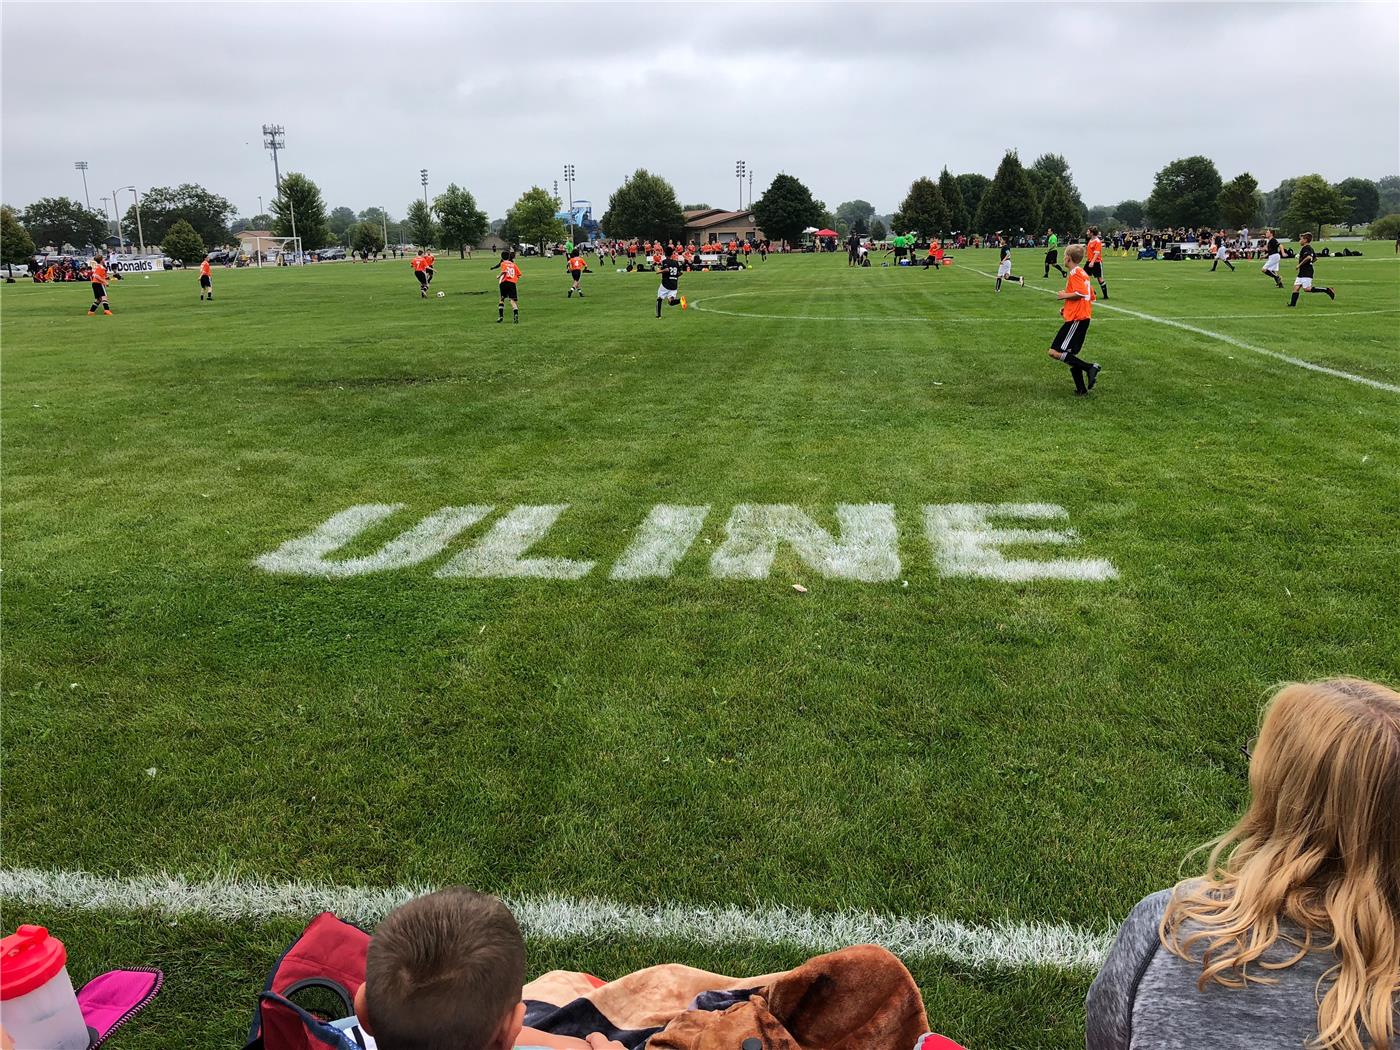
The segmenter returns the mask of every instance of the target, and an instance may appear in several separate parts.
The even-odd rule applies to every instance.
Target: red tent
[[[814,236],[821,237],[834,237],[838,236],[835,230],[823,229],[816,232]]]

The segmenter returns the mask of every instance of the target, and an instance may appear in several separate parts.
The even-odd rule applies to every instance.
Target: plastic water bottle
[[[66,951],[63,944],[44,927],[22,924],[15,933],[0,940],[0,1022],[19,1048],[26,1050],[86,1050],[90,1040],[66,966]]]

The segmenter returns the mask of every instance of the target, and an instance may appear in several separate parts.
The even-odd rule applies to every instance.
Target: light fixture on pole
[[[146,254],[143,235],[141,228],[139,193],[134,185],[119,188],[125,190],[129,190],[133,193],[135,205],[135,210],[138,229],[138,240],[141,256]]]
[[[104,224],[108,224],[110,233],[110,224],[111,220],[108,211],[107,204],[110,198],[104,196],[99,199],[103,204]]]
[[[261,195],[258,195],[259,204],[258,213],[260,215],[264,214],[264,210],[263,199]]]
[[[423,188],[423,195],[425,206],[428,204],[428,194],[427,190],[428,184],[428,172],[426,168],[420,170],[420,174],[421,184]]]
[[[381,221],[384,245],[387,250],[388,245],[387,220],[387,210],[381,207]]]
[[[278,152],[285,149],[285,128],[279,124],[263,124],[264,147],[271,153],[274,164],[275,181],[279,200],[283,200],[278,157]],[[292,233],[293,242],[299,244],[297,233],[294,203],[287,197],[286,202]]]
[[[86,171],[89,166],[88,161],[76,161],[74,165],[76,170],[79,170],[82,175],[82,179],[84,187],[85,203],[88,210],[91,211],[91,207],[88,187],[86,181]]]
[[[117,190],[112,190],[112,202],[114,219],[116,224],[118,244],[117,248],[118,252],[123,252],[125,245],[125,240],[122,230],[120,213],[117,195]]]
[[[566,163],[563,171],[566,182],[568,195],[569,227],[569,241],[573,241],[574,232],[573,211],[572,185],[575,175],[575,165]]]
[[[747,176],[749,183],[749,208],[753,208],[753,178],[754,174],[752,169],[748,169]]]
[[[739,181],[739,207],[741,211],[743,207],[743,201],[744,181],[746,169],[746,162],[742,160],[736,161],[736,176]]]

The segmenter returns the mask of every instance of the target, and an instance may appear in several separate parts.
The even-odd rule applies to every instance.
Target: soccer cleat
[[[1101,370],[1101,365],[1095,364],[1090,367],[1088,378],[1088,388],[1092,390],[1096,383],[1099,374]]]
[[[112,311],[110,310],[104,310],[103,313],[107,316],[112,316]]]
[[[681,295],[680,300],[681,309],[685,311],[688,307],[687,297]]]
[[[1336,297],[1335,292],[1331,287],[1325,289],[1327,295],[1328,295],[1330,300],[1335,300]]]

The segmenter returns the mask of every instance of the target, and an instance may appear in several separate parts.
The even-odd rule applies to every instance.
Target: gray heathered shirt
[[[1337,961],[1331,952],[1311,952],[1289,968],[1267,972],[1278,981],[1272,985],[1250,983],[1245,989],[1230,989],[1211,982],[1203,992],[1196,989],[1201,963],[1189,963],[1162,947],[1157,930],[1172,894],[1170,888],[1147,897],[1131,911],[1086,999],[1088,1050],[1302,1050],[1317,1034],[1318,979]],[[1261,961],[1282,962],[1297,951],[1281,939],[1267,951]],[[1303,932],[1285,923],[1281,932],[1299,939]]]

